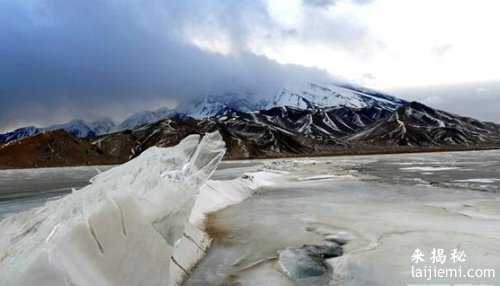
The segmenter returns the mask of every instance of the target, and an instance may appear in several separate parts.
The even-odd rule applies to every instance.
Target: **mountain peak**
[[[243,88],[216,93],[211,93],[197,100],[185,103],[175,109],[164,107],[151,111],[141,111],[130,116],[118,125],[109,118],[105,118],[91,122],[78,119],[62,124],[53,125],[45,128],[27,127],[0,136],[0,143],[34,135],[48,130],[63,129],[78,137],[93,137],[113,132],[132,129],[139,126],[155,122],[162,119],[183,116],[188,116],[199,119],[211,117],[221,117],[236,111],[249,113],[276,107],[291,107],[305,110],[309,109],[334,108],[343,107],[357,109],[374,107],[380,110],[393,111],[408,102],[392,96],[376,91],[350,84],[337,82],[321,83],[307,82],[284,86],[273,98],[254,91],[250,91]]]
[[[134,114],[127,118],[114,129],[114,131],[119,131],[131,129],[139,126],[157,121],[166,118],[178,115],[179,113],[171,108],[163,107],[153,111],[142,111]]]
[[[267,102],[266,101],[255,99],[259,96],[258,94],[246,91],[234,91],[230,92],[226,92],[215,94],[208,94],[200,100],[179,107],[179,109],[189,116],[200,119],[203,118],[217,116],[221,116],[231,111],[250,112],[261,110],[266,106]]]
[[[338,107],[343,106],[351,108],[361,108],[375,106],[381,107],[387,109],[393,110],[406,103],[405,101],[386,94],[352,85],[331,83],[325,84],[309,83],[283,88],[274,98],[269,107],[274,106],[292,106],[305,109],[320,107]]]

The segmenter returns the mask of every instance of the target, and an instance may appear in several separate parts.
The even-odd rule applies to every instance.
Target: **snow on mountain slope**
[[[72,159],[74,152],[67,153],[65,148],[54,149],[54,140],[41,141],[38,136],[12,142],[17,144],[3,144],[4,156],[0,156],[0,166],[12,166],[12,162],[20,161],[9,154],[8,145],[28,145],[17,150],[33,150],[30,146],[39,146],[32,152],[16,152],[25,155],[24,160],[18,167],[45,166],[49,164],[87,164],[94,161],[105,162],[110,157],[117,162],[125,162],[136,157],[149,147],[156,146],[166,147],[174,145],[190,134],[201,134],[218,130],[222,135],[228,147],[227,158],[234,159],[279,157],[301,155],[308,156],[312,155],[355,154],[381,152],[420,151],[441,149],[447,150],[492,148],[500,145],[500,125],[476,120],[440,111],[412,101],[393,111],[378,105],[359,108],[354,108],[343,106],[305,109],[289,106],[274,107],[269,109],[252,112],[227,111],[224,115],[200,119],[196,119],[186,116],[165,119],[124,131],[78,141],[90,143],[100,150],[101,157],[91,158],[89,156],[68,162],[68,153]],[[64,159],[64,163],[57,163],[56,159]],[[74,154],[86,154],[81,151]]]
[[[116,127],[113,131],[119,131],[132,129],[141,125],[142,125],[158,121],[167,118],[178,115],[177,111],[165,107],[154,111],[144,111],[134,114],[126,119]]]
[[[51,131],[59,129],[63,129],[74,136],[81,138],[93,137],[108,133],[115,127],[115,123],[109,118],[105,118],[97,121],[89,122],[82,120],[73,120],[66,123],[53,125],[46,127],[41,128],[33,126],[26,127],[20,128],[10,132],[4,134],[0,134],[0,144],[36,135],[47,131]]]
[[[101,135],[106,134],[113,130],[116,126],[116,123],[110,118],[103,118],[105,119],[97,120],[95,121],[90,123],[91,126],[96,135]]]
[[[96,136],[95,132],[90,124],[82,120],[77,119],[63,124],[53,125],[49,127],[45,128],[43,128],[44,132],[46,130],[53,130],[62,129],[66,131],[79,138],[92,137]]]
[[[325,84],[308,83],[283,88],[274,98],[267,107],[286,106],[291,106],[303,109],[308,109],[318,107],[338,107],[343,106],[351,108],[359,108],[376,106],[390,110],[394,110],[405,103],[405,101],[391,96],[359,87],[359,88],[352,85],[331,83]]]
[[[94,137],[114,132],[132,129],[142,125],[158,121],[162,119],[168,118],[179,115],[179,113],[173,110],[166,108],[161,108],[154,111],[145,111],[134,114],[126,119],[117,126],[113,120],[109,118],[105,118],[91,122],[78,119],[76,119],[66,123],[53,125],[46,127],[35,127],[33,126],[21,128],[15,130],[4,134],[0,134],[0,144],[6,143],[15,140],[39,134],[48,131],[62,129],[79,138],[83,138]]]
[[[40,128],[39,128],[32,126],[28,126],[30,127],[25,127],[17,129],[13,131],[2,134],[0,134],[0,144],[6,143],[14,140],[21,139],[25,137],[33,136],[40,133],[41,132]]]
[[[500,126],[493,123],[484,122],[434,109],[417,102],[411,102],[399,108],[390,116],[378,121],[373,125],[359,133],[352,136],[347,140],[366,142],[371,144],[386,143],[409,146],[427,146],[450,145],[461,145],[482,144],[486,143],[493,144],[500,142]]]
[[[197,119],[217,116],[221,116],[230,111],[251,112],[263,109],[268,103],[263,100],[256,99],[256,94],[248,92],[228,92],[220,94],[211,94],[204,97],[203,99],[188,105],[186,104],[180,107],[179,106],[179,111],[183,112],[187,115]]]
[[[113,131],[131,130],[142,125],[153,123],[163,119],[183,117],[187,116],[199,119],[216,116],[221,116],[231,111],[251,112],[259,110],[265,106],[266,102],[254,100],[255,96],[254,94],[243,92],[228,92],[220,94],[210,94],[197,101],[187,102],[174,109],[166,108],[162,108],[152,111],[142,111],[134,114],[126,119],[116,127]]]
[[[117,126],[109,118],[90,123],[82,120],[74,120],[64,124],[55,125],[46,128],[26,127],[0,136],[0,144],[13,140],[37,134],[47,130],[63,129],[80,138],[93,137],[113,132],[133,129],[139,126],[156,122],[163,119],[189,116],[198,119],[224,116],[234,111],[250,113],[262,110],[268,110],[274,107],[292,107],[304,110],[315,110],[319,108],[335,108],[342,107],[354,109],[371,108],[376,108],[380,110],[393,111],[408,102],[389,95],[346,83],[331,82],[326,84],[309,83],[289,85],[282,89],[273,97],[268,94],[261,94],[255,91],[239,90],[210,94],[196,101],[186,102],[174,109],[162,108],[152,111],[144,111],[134,114],[126,119]],[[359,120],[359,118],[345,118],[349,120]],[[352,125],[349,121],[346,125]]]
[[[389,110],[393,110],[406,103],[405,101],[382,93],[353,85],[342,83],[331,83],[325,84],[308,83],[291,85],[281,89],[274,97],[263,94],[254,93],[246,91],[238,91],[207,95],[203,99],[196,102],[183,105],[178,110],[194,118],[205,118],[215,116],[225,116],[229,111],[251,112],[278,107],[288,106],[303,109],[312,109],[320,107],[345,107],[352,108],[377,107]]]

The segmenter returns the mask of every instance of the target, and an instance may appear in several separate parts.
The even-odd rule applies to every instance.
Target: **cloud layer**
[[[289,65],[284,65],[255,54],[248,48],[256,31],[260,33],[267,27],[268,37],[285,37],[286,33],[281,24],[276,22],[268,12],[267,2],[245,0],[241,1],[194,1],[87,0],[83,1],[45,0],[10,1],[0,0],[0,81],[0,104],[2,108],[0,115],[0,130],[27,124],[41,125],[79,117],[91,119],[104,116],[121,117],[132,112],[164,105],[174,105],[180,101],[204,95],[222,87],[227,89],[244,87],[254,89],[265,95],[286,82],[311,79],[320,80],[330,78],[325,72],[315,69]],[[295,32],[289,32],[291,38]]]
[[[332,74],[343,76],[377,87],[424,85],[437,81],[458,82],[495,79],[498,74],[497,53],[500,42],[490,35],[496,26],[495,1],[477,0],[451,1],[350,0],[147,0],[26,0],[22,1],[0,0],[0,131],[28,124],[43,125],[65,121],[74,118],[94,119],[107,116],[120,119],[136,111],[174,105],[210,93],[238,88],[250,89],[262,96],[270,95],[288,82],[329,80]],[[475,7],[481,15],[472,21],[462,21],[469,16],[470,7]],[[442,21],[443,10],[447,13],[447,21]],[[426,22],[420,21],[425,11]],[[448,9],[452,2],[455,9]]]
[[[454,85],[415,88],[397,89],[392,92],[398,94],[409,100],[416,100],[433,107],[461,115],[475,118],[486,121],[500,123],[499,103],[500,87],[500,82],[485,82],[481,83],[473,83]]]

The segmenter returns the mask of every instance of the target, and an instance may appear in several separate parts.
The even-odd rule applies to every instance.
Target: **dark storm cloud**
[[[0,0],[0,130],[28,124],[42,125],[80,117],[90,119],[106,116],[121,117],[136,111],[168,105],[206,94],[215,88],[250,87],[263,94],[289,81],[313,79],[320,80],[329,77],[323,71],[296,66],[286,66],[253,54],[247,50],[251,29],[257,26],[269,28],[271,38],[274,31],[280,30],[270,17],[264,1],[196,0],[172,1],[110,0],[106,1],[96,0],[32,0],[20,1]],[[223,34],[232,53],[226,56],[201,50],[190,43],[191,33],[209,38]],[[360,33],[347,36],[332,28],[344,25],[345,31],[359,31],[339,21],[326,30],[319,30],[317,38],[323,37],[324,33],[337,34],[339,42],[349,42]],[[302,32],[301,38],[310,37]]]

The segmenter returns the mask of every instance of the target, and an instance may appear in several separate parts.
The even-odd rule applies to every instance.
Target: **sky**
[[[264,97],[290,82],[311,81],[346,80],[412,100],[419,100],[432,106],[482,119],[500,122],[500,100],[496,100],[500,92],[500,40],[498,36],[500,1],[494,0],[202,0],[26,0],[20,1],[0,0],[0,131],[27,125],[41,126],[65,121],[75,118],[94,119],[105,117],[121,119],[137,111],[179,104],[213,92],[242,88],[253,90]]]

